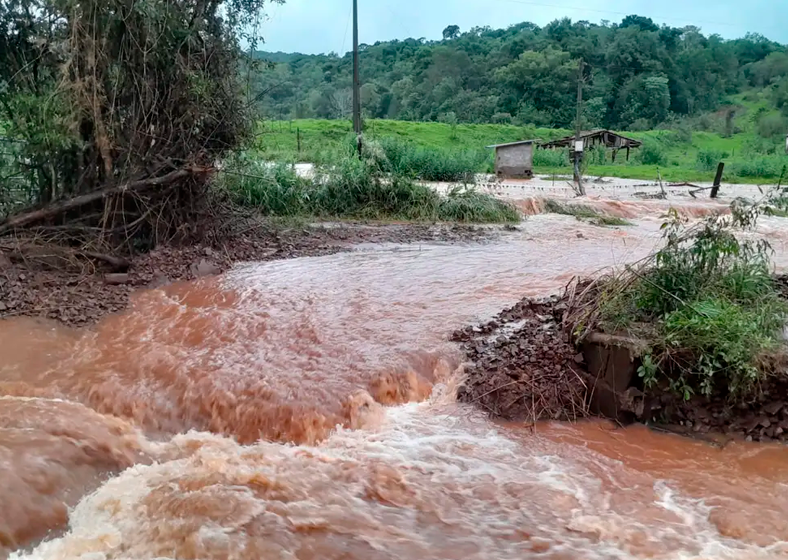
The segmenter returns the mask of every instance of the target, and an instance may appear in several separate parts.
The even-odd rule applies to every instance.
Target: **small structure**
[[[600,145],[613,150],[613,163],[619,150],[626,149],[627,155],[629,161],[630,149],[637,148],[642,146],[642,142],[631,138],[626,137],[611,131],[603,129],[581,132],[580,137],[585,151]],[[565,148],[575,149],[575,135],[571,135],[551,142],[542,143],[541,147],[546,149]]]
[[[495,150],[495,173],[498,178],[531,178],[533,175],[533,151],[536,141],[532,140],[525,140],[509,143],[493,145],[487,147]]]

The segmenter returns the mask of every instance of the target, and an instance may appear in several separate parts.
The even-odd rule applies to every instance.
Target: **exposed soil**
[[[572,344],[562,326],[566,305],[558,296],[542,300],[524,299],[485,325],[467,327],[454,333],[452,339],[461,344],[469,364],[466,368],[467,377],[457,393],[461,401],[474,404],[488,411],[492,416],[508,420],[533,422],[537,420],[574,420],[590,414],[595,409],[593,390],[595,379],[588,371],[583,354]],[[751,441],[788,441],[788,375],[774,375],[761,384],[758,398],[752,402],[733,405],[722,396],[712,399],[697,397],[687,402],[666,389],[659,394],[657,389],[644,396],[639,387],[636,374],[630,389],[617,394],[620,413],[614,420],[625,423],[642,422],[660,430],[722,443],[735,439]],[[786,371],[788,364],[774,364],[777,371]]]
[[[494,416],[510,420],[533,421],[543,419],[574,420],[587,415],[586,396],[586,384],[583,379],[582,359],[561,328],[564,306],[558,297],[539,300],[524,299],[511,308],[503,311],[493,320],[481,326],[470,326],[454,333],[452,339],[461,343],[471,364],[466,369],[467,377],[457,394],[461,401],[475,404],[489,411]]]
[[[501,232],[497,228],[452,225],[402,224],[370,225],[341,223],[312,225],[284,228],[266,224],[212,243],[182,246],[166,246],[132,258],[128,270],[114,270],[95,260],[67,258],[49,246],[36,247],[21,254],[11,251],[12,243],[0,243],[0,318],[19,316],[45,317],[74,327],[93,324],[105,315],[123,310],[128,304],[130,294],[138,289],[153,288],[175,281],[189,280],[226,271],[237,262],[266,261],[308,256],[320,256],[349,250],[356,243],[477,242],[493,238]]]

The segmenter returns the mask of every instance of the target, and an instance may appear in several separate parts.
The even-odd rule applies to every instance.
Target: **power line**
[[[533,6],[582,11],[596,13],[618,15],[623,16],[634,15],[631,13],[609,10],[604,10],[575,6],[558,5],[529,1],[531,0],[496,0],[494,1],[509,3]],[[689,22],[690,24],[707,25],[716,25],[734,27],[738,27],[738,25],[732,23],[714,22],[709,21],[701,22]],[[650,16],[650,18],[667,21],[673,21],[687,23],[687,19],[672,17]]]
[[[342,47],[339,53],[338,53],[340,57],[344,55],[344,51],[347,37],[348,30],[350,25],[350,21],[352,17],[353,13],[353,9],[351,5],[346,23],[346,26],[343,38]]]

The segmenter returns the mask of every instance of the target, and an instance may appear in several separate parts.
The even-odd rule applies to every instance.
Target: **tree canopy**
[[[570,126],[574,117],[579,60],[583,60],[586,106],[584,114],[589,125],[621,128],[653,127],[674,116],[693,115],[716,110],[726,96],[753,87],[772,87],[776,102],[788,107],[788,52],[784,46],[756,34],[733,40],[704,35],[696,27],[660,27],[648,18],[632,15],[617,24],[560,19],[542,27],[527,22],[504,29],[474,28],[461,34],[458,25],[446,26],[440,42],[414,38],[370,44],[361,53],[364,111],[368,117],[410,120],[438,120],[442,114],[453,113],[462,122],[512,122],[560,127]],[[267,94],[260,96],[260,108],[267,118],[336,118],[345,116],[332,100],[346,97],[351,87],[352,55],[311,55],[257,52],[256,57],[274,62],[274,68],[254,75],[253,89]]]

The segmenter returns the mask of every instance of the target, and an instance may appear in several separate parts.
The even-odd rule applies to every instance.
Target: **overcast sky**
[[[618,22],[627,14],[636,14],[650,17],[656,22],[678,27],[693,25],[700,27],[706,33],[717,33],[727,38],[736,38],[753,31],[783,43],[788,43],[788,0],[629,0],[621,3],[608,0],[359,0],[360,18],[360,42],[365,43],[394,39],[415,38],[439,39],[446,25],[457,24],[463,32],[477,25],[498,28],[525,21],[531,21],[541,26],[561,17],[598,22],[602,20]],[[352,46],[351,14],[352,0],[286,0],[285,5],[270,5],[268,15],[258,28],[266,43],[262,50],[310,53],[345,52]]]

